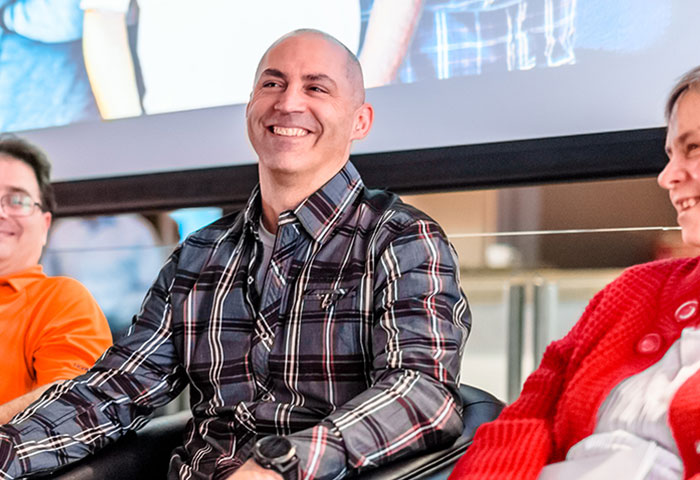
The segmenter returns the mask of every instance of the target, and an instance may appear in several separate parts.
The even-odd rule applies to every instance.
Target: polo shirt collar
[[[37,264],[24,270],[7,275],[0,276],[0,285],[8,285],[16,291],[24,290],[28,285],[44,278],[46,278],[42,266]]]

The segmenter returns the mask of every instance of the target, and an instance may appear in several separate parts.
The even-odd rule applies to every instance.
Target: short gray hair
[[[687,91],[691,89],[700,89],[700,66],[698,66],[685,73],[678,81],[672,90],[668,97],[665,109],[665,118],[667,122],[669,121],[674,108],[681,96]]]

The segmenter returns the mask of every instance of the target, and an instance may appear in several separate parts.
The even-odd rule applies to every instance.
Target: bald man
[[[349,159],[351,143],[368,135],[375,112],[365,101],[361,69],[355,56],[337,40],[319,31],[301,30],[282,37],[267,50],[259,64],[246,112],[248,136],[259,158],[259,183],[244,209],[193,234],[175,250],[148,294],[129,336],[119,341],[86,375],[53,390],[0,431],[0,477],[18,478],[80,458],[131,429],[143,425],[154,409],[172,400],[189,382],[193,417],[188,425],[184,445],[173,451],[168,478],[280,479],[285,478],[336,479],[453,441],[462,430],[458,383],[460,355],[470,327],[469,307],[459,286],[457,258],[440,227],[431,219],[387,192],[367,189]]]

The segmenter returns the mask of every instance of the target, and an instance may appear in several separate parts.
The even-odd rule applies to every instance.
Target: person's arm
[[[0,2],[0,24],[8,31],[30,39],[46,43],[52,43],[72,41],[80,39],[82,32],[82,12],[79,6],[80,0],[13,0],[8,2]]]
[[[423,0],[375,0],[372,7],[363,45],[359,58],[363,70],[365,87],[370,88],[389,84],[393,81],[411,42],[415,28],[422,10]]]
[[[164,267],[148,293],[130,336],[122,339],[109,349],[85,375],[58,384],[12,419],[10,423],[0,427],[0,479],[22,478],[30,473],[51,471],[89,455],[129,431],[142,427],[152,415],[154,410],[172,400],[187,384],[186,374],[172,342],[171,309],[171,294],[180,250],[178,247]]]
[[[296,446],[303,478],[312,479],[336,478],[345,473],[373,467],[453,441],[462,432],[461,407],[458,386],[461,353],[470,325],[468,305],[459,285],[459,267],[453,250],[439,226],[432,221],[419,220],[406,224],[393,223],[383,231],[401,231],[377,245],[376,251],[383,252],[377,257],[373,289],[374,296],[372,342],[373,362],[371,366],[372,386],[339,408],[315,427],[286,436]]]
[[[547,347],[539,367],[529,376],[518,399],[504,410],[496,420],[479,427],[472,444],[453,470],[449,480],[535,480],[545,465],[549,462],[554,450],[554,439],[552,435],[552,426],[556,410],[575,348],[581,340],[581,334],[608,290],[603,290],[593,298],[579,321],[565,337],[552,343]]]
[[[133,60],[129,44],[126,20],[126,12],[92,9],[87,9],[84,16],[83,37],[83,54],[90,84],[102,119],[113,119],[136,116],[142,113],[136,80]]]
[[[72,279],[48,279],[44,286],[47,295],[46,301],[32,319],[30,327],[25,336],[27,347],[25,354],[31,368],[37,388],[0,406],[0,425],[7,423],[11,418],[37,399],[53,384],[61,380],[72,378],[85,373],[112,343],[112,339],[108,324],[97,303],[83,285]]]
[[[108,323],[98,304],[83,284],[73,279],[61,277],[47,279],[44,285],[44,290],[47,296],[41,307],[33,318],[25,338],[26,346],[25,357],[31,366],[36,386],[42,386],[56,381],[74,378],[87,372],[112,343],[112,338]]]
[[[7,423],[18,413],[40,397],[47,389],[51,387],[54,383],[43,385],[35,389],[0,406],[0,425]]]

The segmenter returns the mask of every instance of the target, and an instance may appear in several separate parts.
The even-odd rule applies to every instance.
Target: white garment
[[[143,101],[145,111],[149,114],[248,102],[258,61],[269,45],[282,35],[299,28],[312,28],[322,30],[336,37],[355,53],[359,47],[361,18],[360,0],[268,0],[264,1],[200,0],[138,0],[139,10],[138,39],[137,49],[146,91]],[[129,0],[82,0],[80,8],[125,13],[129,6]]]
[[[618,453],[633,450],[644,451],[648,461],[640,463],[630,460],[627,476],[621,477],[615,467],[606,472],[596,472],[597,478],[616,480],[636,478],[647,480],[680,480],[683,475],[683,465],[668,422],[668,414],[671,401],[678,389],[695,373],[700,369],[700,329],[687,327],[683,330],[680,337],[669,349],[660,361],[643,371],[624,380],[613,389],[599,409],[594,433],[580,441],[569,450],[566,461],[544,469],[540,478],[544,480],[559,478],[570,480],[588,478],[584,476],[574,476],[568,470],[565,477],[552,476],[552,472],[566,464],[575,465],[577,461],[583,464],[597,457],[598,463],[625,456]]]

